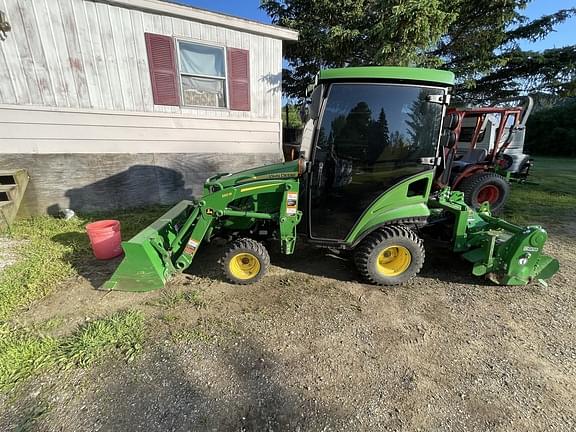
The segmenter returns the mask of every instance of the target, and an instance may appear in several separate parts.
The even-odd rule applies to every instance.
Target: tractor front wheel
[[[397,285],[407,282],[419,272],[424,262],[425,254],[422,240],[409,228],[402,226],[389,226],[374,232],[362,241],[355,251],[354,258],[356,266],[361,275],[369,282],[378,285]]]
[[[478,209],[485,201],[489,202],[491,211],[496,214],[502,210],[507,200],[510,189],[510,185],[504,177],[498,174],[490,172],[483,172],[471,176],[462,181],[458,189],[464,193],[465,202],[474,209]]]
[[[235,284],[244,285],[256,282],[262,278],[266,272],[270,263],[270,258],[267,250],[261,243],[249,238],[241,238],[232,242],[221,261],[222,267],[227,280]]]

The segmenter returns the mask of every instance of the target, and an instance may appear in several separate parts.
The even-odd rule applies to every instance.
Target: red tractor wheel
[[[482,203],[489,202],[491,211],[496,214],[502,210],[508,198],[510,186],[504,177],[495,173],[483,172],[472,175],[464,180],[457,188],[464,193],[465,202],[474,209],[478,209]]]
[[[488,201],[492,205],[498,202],[500,196],[500,192],[499,188],[492,184],[488,184],[480,188],[478,192],[477,197],[478,202],[481,203]]]

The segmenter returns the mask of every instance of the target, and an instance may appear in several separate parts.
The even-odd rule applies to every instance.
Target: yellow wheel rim
[[[402,246],[393,245],[386,248],[379,253],[377,261],[377,268],[378,272],[386,276],[398,276],[407,270],[411,263],[411,255],[408,249]]]
[[[252,255],[253,254],[243,252],[233,256],[229,263],[229,268],[231,275],[238,279],[245,280],[250,279],[254,277],[259,273],[261,268],[260,263],[256,256]]]

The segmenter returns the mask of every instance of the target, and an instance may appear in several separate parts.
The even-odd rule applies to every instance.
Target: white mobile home
[[[171,203],[200,193],[203,180],[217,172],[232,171],[281,160],[281,90],[282,40],[297,40],[297,33],[283,28],[157,0],[0,0],[0,10],[11,29],[0,42],[0,170],[26,168],[31,178],[20,210],[26,215],[69,207],[78,211],[92,211],[159,203]]]

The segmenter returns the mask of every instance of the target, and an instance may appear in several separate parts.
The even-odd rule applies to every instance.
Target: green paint
[[[282,163],[263,166],[231,174],[226,173],[216,175],[208,179],[204,187],[204,194],[208,194],[218,189],[224,189],[233,186],[251,183],[256,181],[265,180],[278,180],[294,178],[298,178],[298,160]],[[221,192],[225,194],[226,192]]]
[[[369,66],[367,67],[359,67],[341,68],[322,70],[319,75],[319,81],[347,79],[360,79],[402,81],[411,81],[426,82],[453,86],[455,77],[452,72],[440,70],[405,67],[377,66]]]
[[[453,251],[462,253],[464,258],[473,264],[473,274],[477,276],[485,275],[494,282],[503,285],[524,285],[533,280],[545,280],[553,276],[559,270],[559,264],[557,260],[542,253],[544,245],[548,237],[546,231],[539,226],[522,227],[492,216],[486,202],[476,213],[465,204],[462,192],[451,192],[447,187],[439,195],[438,200],[430,203],[453,214],[455,218],[453,237]]]
[[[130,240],[121,243],[126,256],[116,271],[104,285],[105,289],[128,291],[148,291],[162,288],[171,276],[188,268],[191,264],[202,243],[216,227],[225,226],[232,228],[239,225],[246,229],[251,228],[258,219],[274,220],[280,228],[282,251],[286,253],[292,253],[296,239],[296,225],[301,221],[302,212],[297,210],[289,214],[286,204],[289,191],[298,195],[299,185],[297,167],[297,163],[276,164],[230,175],[220,175],[210,178],[206,183],[204,189],[209,192],[198,201],[182,201]],[[238,209],[237,206],[246,206],[248,209]]]
[[[429,198],[434,172],[431,170],[421,174],[411,177],[391,188],[370,205],[350,232],[345,241],[349,245],[353,245],[357,240],[377,227],[392,221],[402,219],[418,217],[428,217],[430,213],[427,203]],[[409,186],[419,181],[426,181],[427,185],[422,195],[409,196]]]

